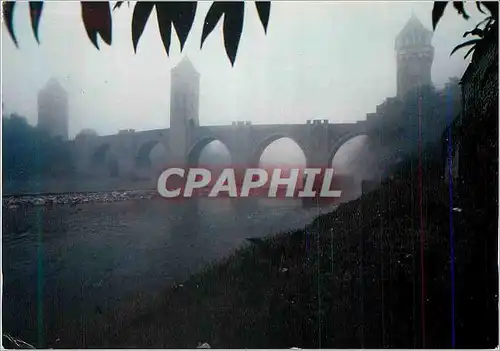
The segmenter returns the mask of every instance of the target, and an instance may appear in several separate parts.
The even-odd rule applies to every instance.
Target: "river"
[[[158,199],[76,205],[22,208],[3,211],[3,331],[35,345],[41,334],[55,335],[54,330],[82,318],[90,318],[110,310],[139,294],[156,294],[173,282],[185,279],[209,262],[222,258],[246,242],[245,238],[266,236],[275,233],[305,226],[319,213],[332,209],[303,209],[297,200],[264,200],[204,199],[184,201],[167,201]]]

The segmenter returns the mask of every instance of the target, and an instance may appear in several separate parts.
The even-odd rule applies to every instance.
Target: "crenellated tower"
[[[432,32],[423,26],[416,16],[413,14],[396,38],[395,47],[397,58],[397,95],[401,100],[411,90],[419,86],[432,85],[431,71],[434,55],[434,48],[432,45]]]
[[[38,128],[47,132],[54,137],[59,137],[64,141],[68,140],[68,115],[69,111],[68,100],[68,94],[58,81],[53,77],[39,92],[38,97]]]
[[[199,126],[199,104],[200,74],[186,56],[178,65],[171,70],[171,90],[170,113],[170,150],[176,163],[182,163],[186,159],[193,129]]]

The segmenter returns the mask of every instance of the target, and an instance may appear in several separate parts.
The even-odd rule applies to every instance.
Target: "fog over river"
[[[160,292],[175,281],[181,280],[198,271],[207,263],[222,258],[241,245],[248,245],[246,238],[263,236],[307,225],[317,214],[331,209],[303,208],[298,200],[276,200],[209,199],[166,201],[162,199],[146,199],[106,203],[9,208],[3,210],[3,330],[34,344],[37,338],[37,319],[45,325],[44,333],[53,335],[67,324],[109,311],[140,294],[154,294]]]

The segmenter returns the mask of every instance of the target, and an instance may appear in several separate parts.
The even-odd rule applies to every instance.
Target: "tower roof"
[[[412,11],[412,15],[403,28],[399,33],[396,38],[396,50],[404,46],[414,46],[431,45],[432,35],[432,31],[426,28],[417,17]]]
[[[66,93],[66,91],[56,78],[53,77],[49,79],[49,80],[42,89],[42,91],[60,92],[65,93]]]
[[[198,72],[193,64],[186,55],[180,62],[179,64],[172,69],[173,72],[186,74],[190,74],[199,75],[199,72]]]
[[[52,77],[53,78],[50,78],[46,85],[46,87],[55,87],[63,89],[62,88],[62,86],[56,78]]]
[[[38,99],[40,103],[40,99],[45,100],[49,99],[50,100],[54,99],[55,96],[59,99],[67,100],[68,96],[68,93],[56,78],[51,78],[38,92]]]
[[[424,26],[414,13],[412,13],[412,15],[398,35],[398,37],[401,37],[410,34],[414,32],[418,32],[427,33],[431,32],[431,31],[424,27]]]

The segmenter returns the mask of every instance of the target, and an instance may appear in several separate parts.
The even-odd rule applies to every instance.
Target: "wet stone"
[[[7,196],[3,198],[2,205],[3,209],[13,210],[22,207],[43,206],[66,205],[74,206],[79,204],[83,204],[105,202],[107,203],[112,202],[124,201],[140,199],[151,199],[157,196],[156,192],[151,190],[145,190],[143,191],[114,191],[95,193],[89,193],[55,194],[45,195],[41,194],[33,195],[27,195]]]

